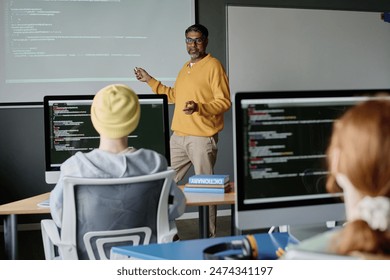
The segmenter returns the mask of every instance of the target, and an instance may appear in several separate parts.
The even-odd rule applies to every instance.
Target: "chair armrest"
[[[53,220],[42,220],[41,223],[41,228],[44,251],[44,252],[46,260],[51,260],[55,259],[55,246],[60,243],[60,238],[59,234],[58,229]]]
[[[175,235],[177,235],[178,232],[176,226],[169,230],[169,231],[165,233],[160,235],[159,238],[158,243],[168,243],[173,242],[173,239]]]
[[[76,246],[72,244],[67,244],[62,242],[61,239],[58,228],[57,227],[53,220],[46,219],[41,221],[41,227],[45,258],[48,260],[52,260],[57,258],[55,251],[55,247],[59,247],[58,248],[60,252],[60,256],[65,259],[78,259],[76,248]]]

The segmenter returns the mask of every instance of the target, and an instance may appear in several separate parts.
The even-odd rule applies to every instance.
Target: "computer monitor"
[[[99,135],[93,126],[90,117],[90,109],[94,95],[64,95],[62,96],[44,96],[44,103],[45,150],[45,179],[48,184],[55,184],[59,177],[60,167],[63,162],[78,151],[85,152],[91,151],[99,146]],[[129,145],[138,148],[145,148],[153,150],[165,156],[170,165],[169,128],[168,104],[166,95],[146,94],[138,95],[141,108],[141,115],[139,123],[135,131],[130,134],[128,141]]]
[[[329,221],[345,221],[345,209],[342,199],[342,193],[333,194],[326,191],[325,185],[327,173],[325,152],[329,142],[334,120],[339,117],[349,108],[357,103],[374,97],[376,90],[340,90],[338,91],[305,91],[283,92],[240,92],[235,95],[233,123],[234,133],[234,155],[236,195],[236,227],[241,230],[252,230],[268,228],[274,226],[316,224]]]

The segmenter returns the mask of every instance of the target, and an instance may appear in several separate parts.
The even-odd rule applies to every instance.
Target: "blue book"
[[[184,192],[209,193],[226,193],[230,191],[231,189],[230,185],[228,183],[226,187],[218,188],[213,188],[203,187],[205,188],[199,187],[190,187],[185,185],[184,189]]]
[[[215,185],[220,184],[222,185],[228,182],[229,182],[229,175],[221,175],[215,174],[211,175],[203,174],[197,174],[199,175],[194,175],[190,177],[188,183],[193,184],[204,184],[206,185],[211,184]]]

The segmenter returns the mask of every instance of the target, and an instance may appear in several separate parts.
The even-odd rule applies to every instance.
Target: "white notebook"
[[[44,200],[38,203],[37,205],[41,207],[50,207],[50,201],[51,200],[48,199]]]

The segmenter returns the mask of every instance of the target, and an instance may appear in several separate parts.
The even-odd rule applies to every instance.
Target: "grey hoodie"
[[[61,167],[60,177],[57,184],[50,194],[50,202],[51,216],[58,227],[61,227],[62,223],[63,193],[62,177],[67,176],[90,178],[106,178],[129,177],[155,173],[166,170],[168,166],[165,158],[160,154],[154,151],[146,149],[139,149],[129,148],[121,153],[115,154],[96,149],[88,153],[78,152],[63,163]],[[185,198],[183,192],[172,182],[170,193],[174,198],[173,203],[169,207],[169,219],[172,221],[183,214],[185,210]]]

